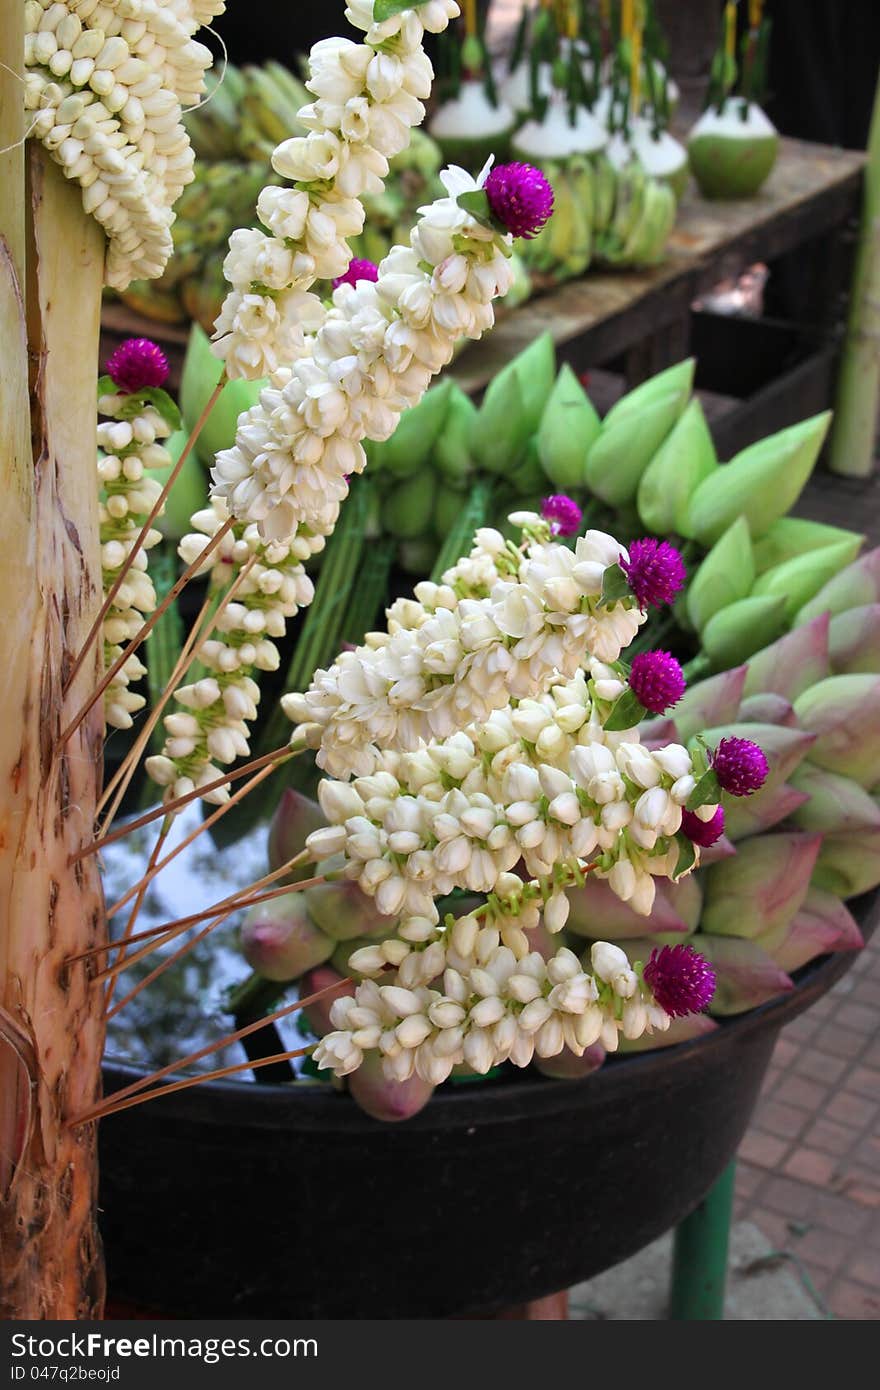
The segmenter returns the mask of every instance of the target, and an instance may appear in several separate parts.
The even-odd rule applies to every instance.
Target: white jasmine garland
[[[170,231],[174,202],[192,177],[193,154],[181,119],[183,107],[197,103],[204,89],[203,76],[213,57],[193,36],[198,28],[224,10],[225,0],[67,0],[25,0],[25,105],[31,134],[40,140],[67,177],[81,184],[84,209],[100,222],[108,236],[106,283],[121,290],[135,278],[160,276],[172,249]]]
[[[100,396],[97,409],[106,419],[98,424],[99,529],[103,590],[106,597],[135,547],[139,534],[161,492],[161,485],[148,475],[150,470],[169,467],[173,461],[161,442],[171,434],[171,427],[152,405],[145,405],[133,416],[126,407],[132,398],[124,393]],[[145,617],[156,608],[156,593],[148,571],[147,552],[161,540],[161,532],[151,527],[136,554],[103,621],[104,668],[108,671],[140,630]],[[105,718],[110,727],[130,729],[133,717],[145,704],[145,698],[130,688],[147,673],[137,656],[132,654],[116,674],[104,693]]]
[[[314,590],[302,563],[324,546],[323,538],[302,534],[285,543],[263,543],[255,526],[238,525],[226,534],[206,562],[214,588],[221,592],[236,582],[246,564],[250,566],[218,618],[213,634],[200,644],[195,655],[211,674],[174,692],[178,708],[163,718],[167,737],[162,753],[146,759],[146,771],[165,791],[169,801],[219,779],[223,767],[249,754],[249,723],[256,718],[260,692],[254,673],[278,669],[280,657],[275,642],[285,634],[287,620],[311,602]],[[210,507],[192,516],[195,531],[181,540],[178,553],[187,565],[193,564],[229,516],[223,503],[216,499]],[[221,786],[206,794],[204,800],[221,804],[229,798],[228,786]]]

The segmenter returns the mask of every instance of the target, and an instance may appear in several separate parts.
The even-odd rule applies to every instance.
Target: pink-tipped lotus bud
[[[731,840],[737,842],[753,835],[759,834],[793,816],[809,799],[808,794],[787,783],[766,786],[753,796],[731,801],[726,813],[726,830]]]
[[[243,953],[250,966],[264,978],[281,982],[292,980],[329,959],[335,944],[309,920],[302,894],[291,893],[250,908],[241,927],[241,942]]]
[[[533,1064],[538,1072],[547,1077],[560,1080],[577,1079],[591,1074],[603,1064],[606,1054],[602,1045],[597,1043],[585,1049],[582,1055],[578,1056],[567,1047],[555,1056],[544,1058],[534,1056]]]
[[[650,720],[645,720],[639,725],[640,741],[643,746],[652,750],[664,747],[671,743],[679,743],[683,741],[676,723],[668,717],[659,716]]]
[[[799,912],[789,925],[785,936],[770,952],[778,966],[790,973],[818,956],[835,951],[859,949],[864,943],[859,927],[849,910],[835,895],[812,886]]]
[[[309,914],[313,922],[335,942],[351,941],[356,938],[385,937],[389,930],[389,919],[376,910],[374,899],[365,894],[353,880],[343,880],[306,889],[304,894]]]
[[[739,713],[740,722],[753,722],[793,727],[797,726],[797,718],[792,705],[785,697],[772,692],[747,696],[742,702]]]
[[[724,724],[737,718],[746,676],[746,666],[742,666],[727,670],[689,687],[676,707],[675,720],[682,740],[686,742],[707,728]]]
[[[778,694],[792,702],[804,691],[829,674],[828,640],[829,630],[829,615],[822,614],[749,657],[744,687],[745,697],[766,693]]]
[[[880,805],[854,780],[819,767],[807,759],[792,775],[792,785],[807,796],[803,805],[791,815],[792,822],[801,829],[823,833],[835,833],[880,828]]]
[[[529,944],[529,951],[537,952],[546,960],[550,960],[559,950],[564,938],[550,933],[542,921],[536,927],[526,929],[525,934]],[[571,897],[570,890],[567,896]]]
[[[828,612],[833,617],[851,608],[880,602],[880,546],[862,556],[829,580],[815,596],[800,609],[794,620],[794,626],[800,626],[818,615]]]
[[[697,935],[691,941],[714,968],[716,979],[716,990],[709,1008],[710,1014],[719,1017],[742,1013],[794,988],[789,975],[754,941],[731,937]]]
[[[783,832],[758,836],[742,841],[734,858],[714,865],[704,873],[705,900],[701,922],[701,931],[719,935],[752,938],[765,937],[769,932],[786,926],[800,908],[806,896],[823,837],[799,832]]]
[[[581,938],[621,941],[631,937],[644,937],[647,930],[661,932],[687,934],[688,926],[671,906],[665,895],[665,885],[658,880],[653,909],[650,918],[638,914],[613,892],[606,881],[589,874],[583,886],[568,891],[571,909],[566,926],[568,932]]]
[[[843,898],[849,898],[868,891],[880,884],[880,829],[825,835],[813,879],[814,884]]]
[[[375,1119],[385,1122],[397,1122],[407,1120],[420,1112],[430,1100],[434,1087],[429,1083],[424,1081],[415,1073],[405,1082],[390,1080],[384,1074],[381,1056],[377,1053],[367,1053],[360,1067],[349,1075],[347,1079],[350,1094],[360,1108]]]
[[[719,1025],[706,1014],[691,1014],[683,1018],[673,1019],[667,1031],[645,1032],[640,1038],[633,1040],[626,1039],[621,1035],[619,1049],[621,1053],[645,1052],[664,1048],[705,1036],[717,1030]]]
[[[700,862],[702,868],[733,857],[736,853],[736,846],[725,834],[711,846],[707,848],[701,849]]]
[[[834,617],[831,621],[829,632],[829,646],[832,671],[836,674],[864,672],[880,672],[880,602],[851,609]]]
[[[316,1037],[320,1038],[334,1029],[330,1017],[330,1010],[336,1000],[347,995],[354,995],[356,986],[353,981],[347,979],[329,965],[322,965],[305,973],[300,982],[298,995],[301,999],[325,990],[329,991],[320,998],[303,1008],[303,1013]]]
[[[304,849],[308,836],[315,830],[326,825],[326,819],[318,803],[292,789],[286,789],[282,795],[269,829],[268,854],[270,868],[273,872],[292,859]],[[292,883],[313,875],[314,869],[309,863],[292,871],[284,881]]]
[[[804,729],[816,734],[816,741],[810,753],[811,761],[833,772],[851,777],[865,787],[871,787],[880,780],[880,676],[872,674],[847,674],[827,678],[803,693],[795,703],[795,711]]]
[[[688,932],[696,931],[702,914],[703,892],[698,875],[690,874],[675,882],[662,882],[659,886],[663,897],[671,909],[684,924]],[[659,944],[673,944],[681,938],[676,931],[668,942],[662,940]],[[654,933],[654,921],[652,913],[651,929]]]

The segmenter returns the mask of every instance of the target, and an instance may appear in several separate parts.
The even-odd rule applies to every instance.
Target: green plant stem
[[[485,523],[492,489],[491,483],[484,479],[479,479],[473,486],[467,500],[456,522],[447,534],[436,560],[430,577],[433,582],[439,583],[444,572],[458,562],[467,552],[472,541],[475,530]]]
[[[384,537],[368,545],[362,563],[357,585],[351,595],[351,599],[343,620],[341,635],[344,640],[356,645],[362,642],[365,634],[372,630],[378,614],[384,607],[388,594],[388,579],[398,543],[392,537]]]
[[[154,709],[160,703],[182,651],[184,640],[183,623],[177,606],[173,602],[153,629],[147,649],[147,674],[150,708]],[[177,567],[173,551],[162,546],[154,555],[151,571],[158,600],[163,600],[177,579]],[[162,725],[158,723],[151,737],[152,749],[157,753],[162,751],[166,735]]]

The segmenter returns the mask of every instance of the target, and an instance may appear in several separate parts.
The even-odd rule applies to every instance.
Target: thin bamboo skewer
[[[100,851],[109,845],[166,814],[170,814],[194,800],[202,798],[214,790],[270,764],[277,765],[296,755],[301,749],[285,745],[241,767],[233,770],[194,790],[156,808],[149,812],[85,846],[71,858],[71,864]]]
[[[73,1128],[105,1118],[135,1106],[209,1081],[218,1080],[238,1072],[257,1069],[308,1055],[312,1050],[312,1046],[291,1051],[279,1053],[269,1057],[237,1063],[211,1072],[181,1080],[147,1093],[133,1096],[116,1104],[112,1103],[113,1098],[102,1107],[86,1113],[68,1122],[68,1127]]]
[[[166,856],[159,862],[151,872],[127,891],[107,912],[108,918],[112,918],[119,911],[136,895],[142,884],[147,884],[154,878],[175,858],[187,848],[200,835],[208,830],[240,800],[244,798],[251,790],[274,771],[274,765],[269,765],[258,772],[248,781],[226,802],[217,808],[208,818],[201,822]],[[303,850],[292,862],[292,866],[307,861],[307,851]],[[111,949],[116,943],[112,942],[108,944]],[[106,946],[95,948],[102,951]]]
[[[105,618],[138,552],[141,548],[171,489],[194,446],[226,382],[224,372],[218,382],[187,441],[162,490],[104,601],[75,661],[64,688],[64,695],[67,695],[93,643],[100,632]]]
[[[164,933],[133,954],[118,958],[112,966],[106,967],[93,978],[96,983],[113,977],[121,971],[136,963],[158,947],[173,939],[189,927],[225,909],[227,917],[234,912],[288,892],[296,892],[320,885],[328,881],[328,876],[321,875],[294,885],[285,885],[274,892],[267,894],[265,898],[252,891],[261,884],[253,885],[238,894],[211,905],[206,909],[163,924]],[[275,877],[286,869],[275,871]]]
[[[204,1058],[306,1007],[351,982],[349,978],[345,977],[304,998],[299,999],[237,1030],[185,1057],[168,1064],[160,1070],[138,1079],[114,1094],[111,1100],[121,1100],[141,1091],[172,1073],[193,1065]],[[103,1106],[95,1106],[68,1123],[80,1124],[97,1117],[103,1110]],[[193,1084],[208,1079],[204,1076],[193,1078]]]
[[[222,916],[208,922],[192,940],[187,942],[171,955],[160,962],[141,980],[134,985],[131,990],[106,1011],[107,1023],[111,1020],[140,993],[205,939],[214,929],[225,921],[231,913],[224,913]],[[114,976],[108,988],[108,993],[115,986],[118,976]]]
[[[57,751],[62,752],[67,742],[108,686],[132,655],[146,639],[156,624],[189,581],[203,565],[205,560],[232,528],[235,519],[230,516],[215,534],[197,559],[187,568],[113,664],[108,669],[90,697],[64,731],[58,742]]]
[[[103,820],[99,834],[99,839],[107,833],[151,735],[167,703],[198,655],[198,649],[214,630],[220,617],[234,597],[247,575],[253,567],[257,558],[255,553],[249,557],[224,595],[202,634],[200,630],[207,617],[212,600],[210,595],[205,601],[160,699],[152,711],[146,724],[116,775],[114,782],[124,773],[124,780],[116,795],[113,805]],[[99,810],[105,801],[106,792],[99,805]]]

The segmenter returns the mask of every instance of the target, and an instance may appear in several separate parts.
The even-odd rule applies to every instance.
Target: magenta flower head
[[[564,537],[575,535],[579,532],[583,517],[582,510],[574,500],[566,495],[550,495],[542,501],[541,516],[550,523],[551,534]]]
[[[769,772],[767,760],[763,750],[752,741],[736,737],[726,737],[721,740],[711,756],[711,765],[721,789],[735,796],[746,796],[755,792],[764,784]]]
[[[677,703],[685,691],[686,683],[681,667],[677,660],[667,652],[658,650],[639,654],[634,657],[629,678],[629,686],[646,710],[659,715]]]
[[[378,268],[373,262],[366,259],[353,258],[346,272],[332,281],[332,285],[334,290],[343,284],[355,285],[360,281],[365,280],[374,282],[378,281],[379,275]]]
[[[485,189],[492,213],[514,237],[533,239],[546,224],[553,212],[554,197],[552,187],[543,173],[533,166],[522,163],[513,163],[498,166],[491,171],[485,183]]]
[[[121,392],[131,394],[146,387],[157,388],[163,386],[168,376],[169,368],[166,356],[156,343],[144,338],[125,340],[114,352],[107,363],[106,370]]]
[[[715,844],[724,833],[725,823],[724,809],[719,805],[712,819],[708,821],[701,820],[699,816],[683,808],[681,829],[685,836],[701,848],[708,848]]]
[[[644,968],[644,979],[650,988],[657,1003],[673,1018],[701,1012],[706,1008],[715,993],[716,983],[715,973],[708,961],[690,945],[681,944],[653,950],[650,959]]]
[[[652,537],[635,541],[629,548],[629,562],[621,559],[620,565],[642,610],[650,605],[658,607],[672,601],[684,586],[686,571],[681,555],[672,545],[665,541],[659,542]]]

